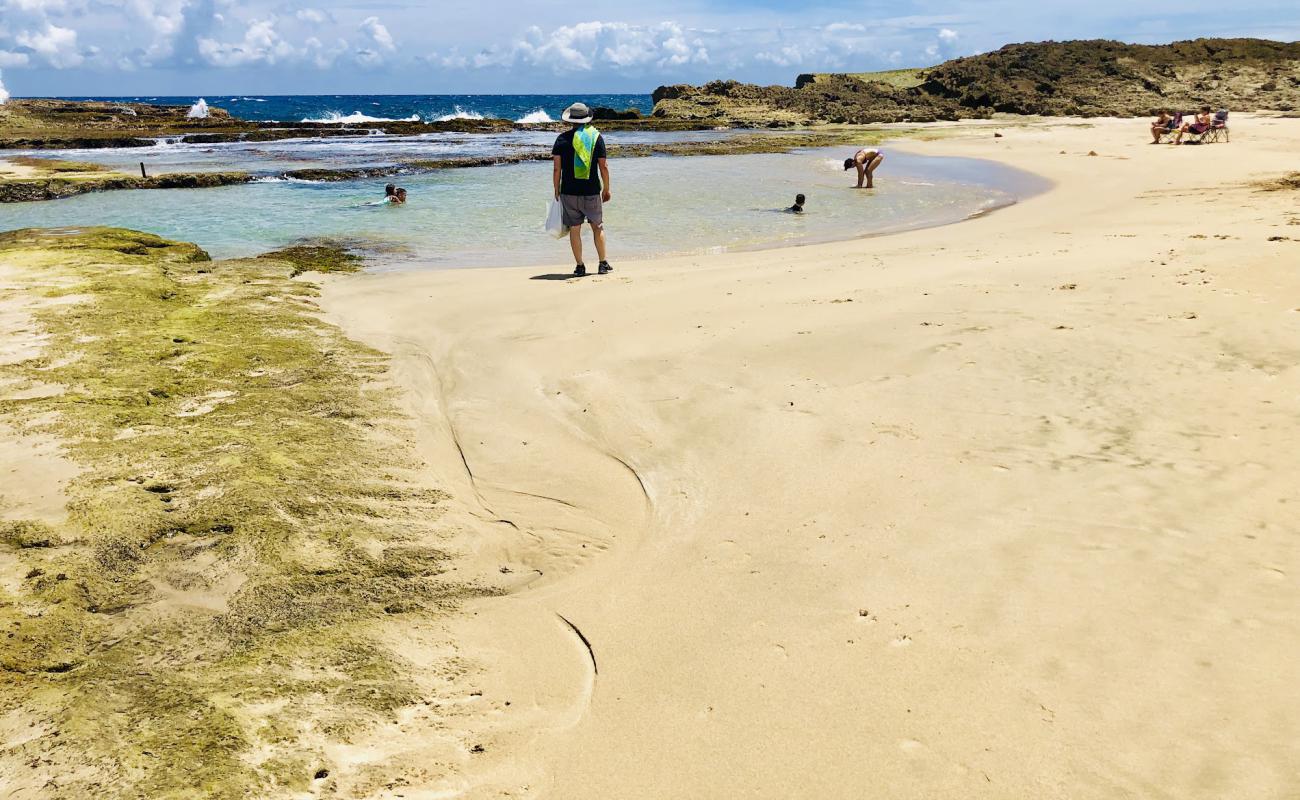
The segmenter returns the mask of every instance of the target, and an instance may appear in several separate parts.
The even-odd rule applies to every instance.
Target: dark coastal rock
[[[964,107],[984,106],[1001,113],[1096,116],[1142,116],[1161,109],[1186,110],[1205,104],[1251,111],[1296,102],[1300,97],[1300,80],[1300,43],[1284,43],[1255,39],[1200,39],[1156,46],[1098,40],[1009,45],[991,53],[951,61],[926,71],[926,79],[920,88],[927,94],[952,100]]]
[[[641,112],[637,109],[631,108],[621,111],[616,110],[608,107],[598,106],[593,109],[593,119],[598,120],[635,120],[643,118]]]
[[[16,137],[0,136],[0,149],[37,150],[124,148],[131,147],[146,147],[154,144],[154,140],[128,136],[82,137],[77,136],[63,137],[20,136]]]

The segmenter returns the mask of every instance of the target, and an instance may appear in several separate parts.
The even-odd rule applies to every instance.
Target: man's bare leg
[[[606,246],[605,233],[603,229],[603,224],[591,224],[593,238],[600,262],[606,261]]]
[[[583,264],[583,247],[581,237],[582,225],[569,227],[569,237],[571,248],[574,258],[576,264]],[[603,238],[599,240],[601,243],[600,247],[603,247]]]

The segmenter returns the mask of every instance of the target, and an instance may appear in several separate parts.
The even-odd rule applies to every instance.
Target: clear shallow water
[[[364,205],[382,197],[385,180],[327,183],[276,181],[212,189],[135,191],[92,194],[58,201],[0,206],[0,230],[34,226],[120,225],[197,243],[216,257],[253,255],[311,236],[370,240],[402,251],[379,259],[377,269],[563,263],[569,260],[567,243],[549,238],[541,229],[550,193],[550,165],[544,162],[444,171],[401,179],[411,198],[403,207]],[[921,157],[889,150],[874,191],[855,190],[840,164],[850,147],[767,155],[636,158],[611,161],[614,197],[605,212],[612,261],[670,253],[715,252],[835,240],[951,223],[1003,206],[1047,188],[1043,179],[990,162],[967,159]],[[809,197],[804,216],[779,213],[801,191]]]
[[[559,119],[564,108],[576,100],[616,109],[636,108],[646,115],[654,108],[650,95],[628,94],[599,94],[595,95],[262,95],[205,95],[204,99],[211,106],[222,108],[239,118],[260,121],[332,121],[342,118],[353,118],[363,123],[363,117],[395,120],[416,117],[424,121],[458,118],[493,118],[539,122]],[[193,96],[139,96],[135,97],[71,97],[63,99],[153,103],[189,107],[200,98]]]

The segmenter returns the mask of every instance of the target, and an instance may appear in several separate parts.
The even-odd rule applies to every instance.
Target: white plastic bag
[[[564,236],[568,233],[568,227],[563,224],[562,205],[560,199],[554,199],[549,206],[547,217],[544,226],[544,230],[556,238],[560,238]]]

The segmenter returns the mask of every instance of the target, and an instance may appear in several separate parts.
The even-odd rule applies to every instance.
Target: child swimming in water
[[[805,201],[805,195],[801,193],[796,195],[795,204],[785,210],[790,213],[799,214],[803,213]]]

